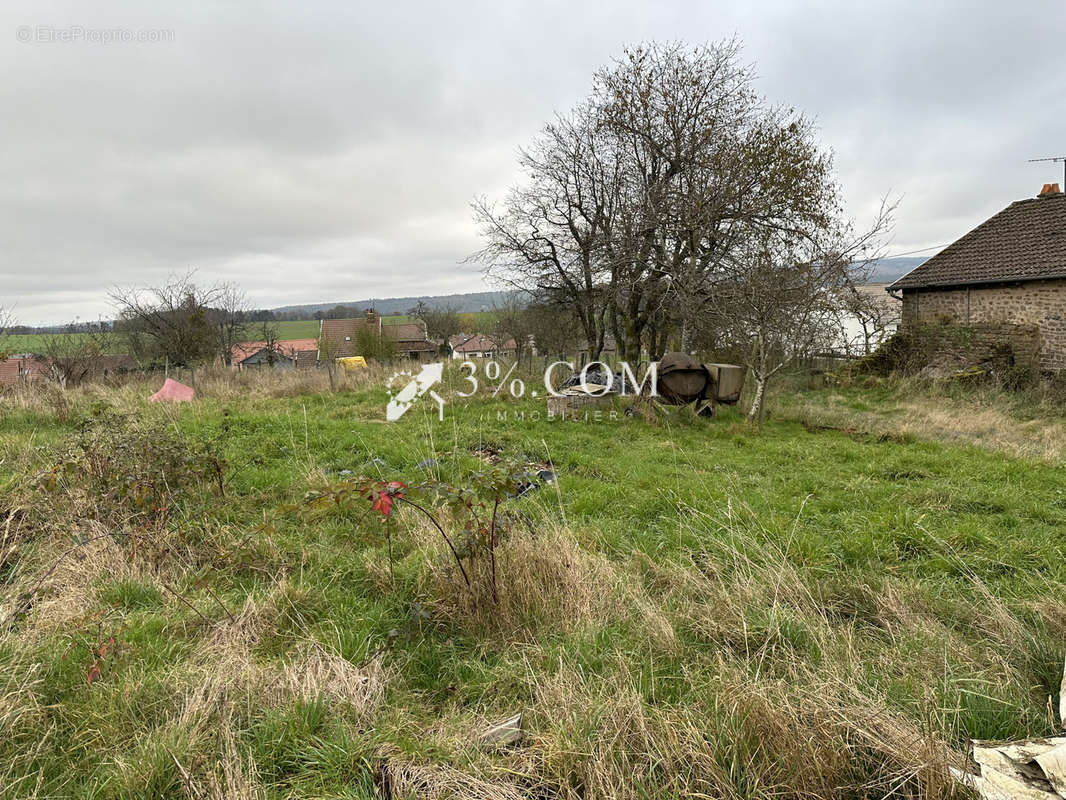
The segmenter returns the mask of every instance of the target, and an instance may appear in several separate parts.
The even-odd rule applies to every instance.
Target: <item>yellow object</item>
[[[349,370],[364,369],[368,367],[367,363],[364,357],[360,356],[355,356],[353,357],[348,357],[338,358],[337,361],[345,370]]]

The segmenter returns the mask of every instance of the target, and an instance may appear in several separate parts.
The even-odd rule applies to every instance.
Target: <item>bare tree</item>
[[[13,310],[0,306],[0,360],[6,359],[10,353],[10,347],[6,341],[11,331],[17,324]]]
[[[753,70],[741,62],[739,43],[731,41],[705,47],[651,44],[627,50],[616,64],[596,72],[590,99],[551,124],[519,159],[527,178],[512,190],[499,210],[483,199],[475,203],[475,216],[487,246],[473,257],[485,262],[490,279],[530,291],[538,300],[570,306],[596,358],[608,330],[614,335],[621,357],[636,357],[645,347],[655,354],[676,334],[688,350],[694,323],[714,301],[714,287],[733,251],[761,231],[804,231],[829,226],[840,212],[830,159],[815,142],[812,123],[792,109],[769,106],[753,92]]]
[[[17,323],[14,314],[13,310],[0,306],[0,336],[8,334],[11,329],[15,327]]]
[[[538,354],[554,357],[575,352],[580,336],[577,332],[581,329],[568,306],[556,307],[540,304],[531,304],[525,311],[534,345]]]
[[[408,312],[425,323],[428,337],[432,339],[438,339],[446,342],[452,336],[461,332],[461,320],[457,307],[450,305],[437,308],[433,308],[421,301]]]
[[[712,317],[733,343],[746,352],[745,363],[755,384],[748,420],[761,423],[765,413],[767,388],[771,379],[796,358],[831,348],[839,338],[841,315],[847,311],[842,299],[851,291],[854,281],[862,277],[878,239],[890,228],[893,207],[884,203],[876,220],[866,233],[853,238],[848,225],[840,220],[830,228],[818,228],[804,232],[767,229],[748,241],[730,262],[724,275],[717,280]]]
[[[325,366],[327,373],[331,392],[336,390],[336,381],[338,370],[338,365],[337,361],[338,353],[338,349],[334,340],[327,336],[320,336],[318,340],[318,358],[319,364]]]
[[[249,306],[244,292],[232,284],[220,284],[213,291],[212,308],[209,313],[216,330],[216,339],[219,357],[226,366],[231,366],[235,346],[246,339],[248,326]]]
[[[87,324],[71,323],[58,332],[45,336],[42,353],[50,362],[53,377],[62,387],[74,387],[93,377],[102,370],[103,358],[115,351],[114,336],[108,324],[100,322]]]
[[[486,275],[498,283],[525,291],[543,301],[569,305],[595,356],[603,347],[611,278],[605,247],[618,196],[618,164],[597,120],[598,109],[590,101],[548,125],[531,147],[520,154],[519,162],[527,177],[524,184],[512,188],[500,209],[482,198],[474,202],[474,215],[487,245],[472,258],[486,265]]]
[[[495,305],[492,332],[497,344],[500,349],[512,338],[515,343],[515,357],[519,362],[528,351],[530,340],[533,336],[534,326],[533,316],[529,310],[528,305],[519,294],[512,294]]]
[[[243,335],[243,295],[228,284],[201,287],[194,282],[192,273],[172,278],[162,285],[146,289],[136,288],[116,288],[109,293],[118,314],[115,331],[125,337],[131,354],[142,362],[157,363],[194,369],[199,365],[221,358],[224,363],[231,363],[233,348]]]
[[[878,295],[865,291],[858,285],[851,285],[846,289],[841,300],[845,314],[842,326],[842,338],[845,350],[850,354],[869,355],[901,321],[901,305],[899,300],[885,293]],[[849,321],[857,327],[857,331],[849,331]]]
[[[284,356],[280,341],[279,329],[275,323],[265,321],[260,324],[258,331],[258,335],[261,342],[266,353],[267,364],[271,367],[275,366]]]

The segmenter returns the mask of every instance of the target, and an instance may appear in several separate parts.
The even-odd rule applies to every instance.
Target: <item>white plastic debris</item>
[[[974,790],[982,800],[1066,800],[1066,736],[1022,740],[1014,742],[998,742],[974,740],[971,745],[971,754],[978,771],[974,772],[951,768],[951,775],[962,784]],[[1066,729],[1066,662],[1064,668],[1059,701],[1060,722]]]
[[[1062,680],[1060,684],[1059,712],[1061,725],[1066,729],[1066,660],[1064,660],[1064,667]]]
[[[504,747],[516,744],[521,740],[523,734],[522,727],[522,714],[520,713],[488,728],[479,735],[479,741],[483,746],[494,747]]]

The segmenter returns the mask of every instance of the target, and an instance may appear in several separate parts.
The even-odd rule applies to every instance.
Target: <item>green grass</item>
[[[279,338],[284,339],[289,339],[318,338],[320,331],[320,321],[316,320],[297,320],[295,321],[285,321],[276,323],[278,331]]]
[[[197,403],[170,409],[146,405],[144,387],[74,396],[63,413],[41,401],[0,408],[0,530],[11,513],[18,547],[3,563],[5,604],[40,575],[65,543],[112,518],[87,519],[85,488],[41,496],[28,477],[49,465],[92,408],[108,404],[149,429],[214,442],[232,471],[224,498],[209,483],[186,486],[166,522],[102,555],[74,563],[49,585],[48,598],[0,640],[0,697],[30,682],[0,721],[0,782],[26,776],[22,796],[59,797],[180,797],[212,785],[215,763],[226,762],[269,797],[373,797],[383,767],[396,787],[432,786],[459,796],[497,796],[538,786],[550,797],[675,797],[690,793],[766,796],[783,792],[849,797],[860,784],[870,793],[949,794],[936,768],[968,739],[1049,734],[1046,699],[1057,692],[1066,622],[1065,498],[1061,463],[1020,459],[967,443],[820,429],[800,420],[797,397],[783,403],[795,418],[752,429],[728,408],[711,422],[676,413],[654,423],[625,417],[598,422],[533,420],[543,400],[450,399],[443,424],[418,405],[398,424],[384,423],[385,389],[376,381],[334,394],[206,387]],[[396,586],[390,585],[382,526],[370,516],[339,511],[315,520],[295,511],[306,491],[349,470],[417,484],[428,456],[447,479],[468,483],[486,448],[555,467],[560,484],[505,504],[531,521],[533,537],[519,524],[500,552],[504,596],[495,612],[466,609],[437,540],[407,512],[395,522]],[[270,684],[305,653],[313,641],[356,670],[380,662],[383,696],[360,706],[322,679],[316,697],[283,691]],[[515,751],[485,752],[470,742],[483,725],[522,710],[531,736]],[[98,680],[85,684],[91,645],[112,634],[120,644]],[[224,695],[197,702],[195,692],[213,681],[234,682]],[[220,639],[249,624],[256,634],[224,647]],[[867,413],[892,400],[872,393],[855,412]],[[234,627],[208,590],[243,621]],[[255,681],[236,680],[242,669],[255,670]]]

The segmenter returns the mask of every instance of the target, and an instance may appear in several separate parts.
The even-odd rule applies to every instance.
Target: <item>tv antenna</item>
[[[1053,157],[1030,159],[1028,161],[1029,163],[1040,162],[1063,162],[1063,171],[1064,180],[1063,187],[1066,191],[1066,156],[1059,157]]]

